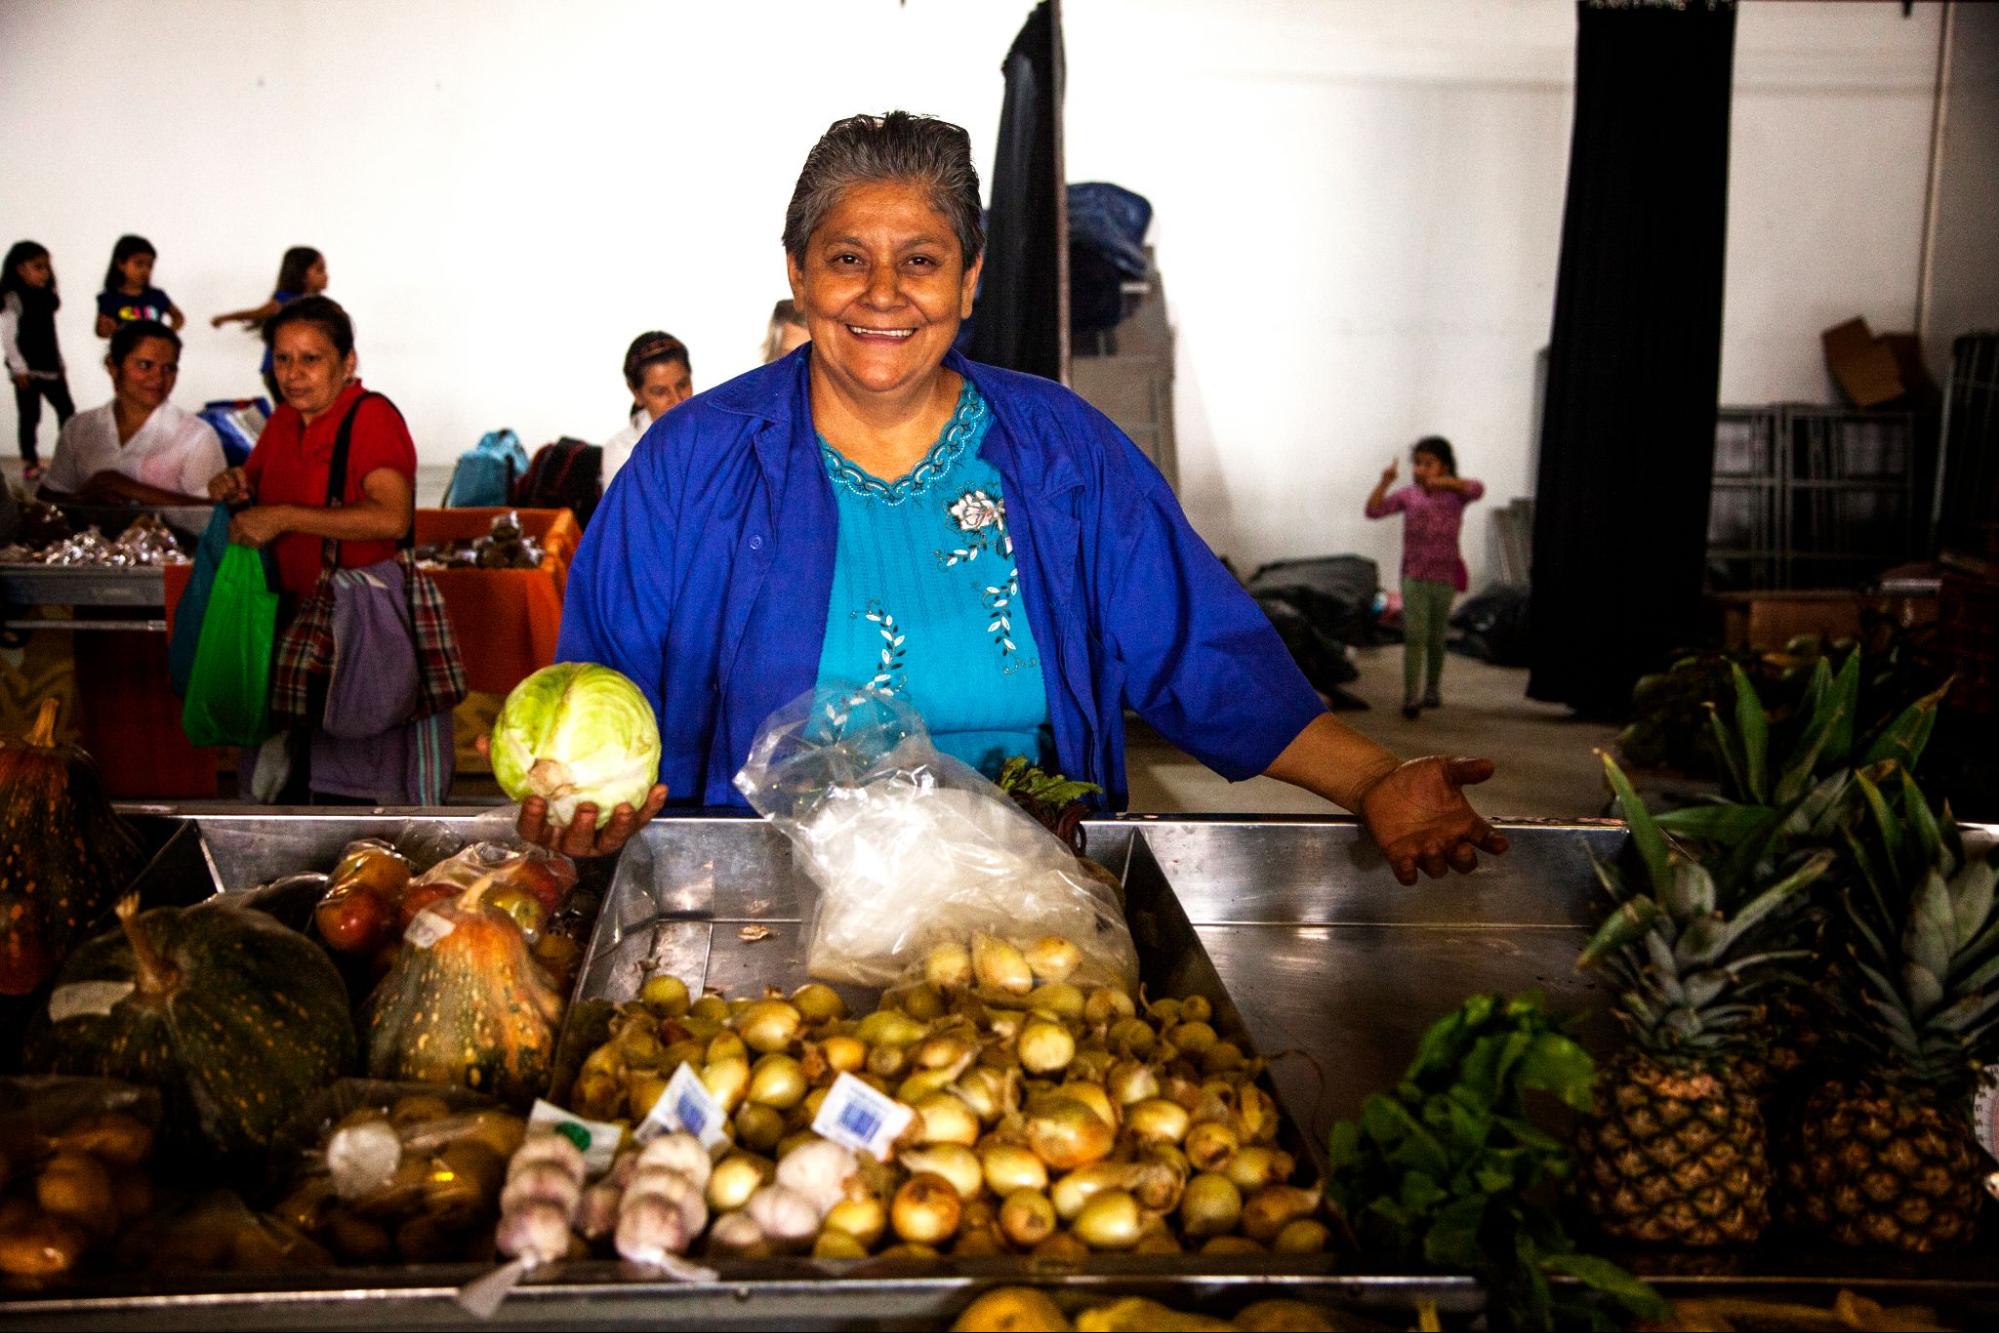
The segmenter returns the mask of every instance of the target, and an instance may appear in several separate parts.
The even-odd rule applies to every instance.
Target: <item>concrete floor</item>
[[[1499,767],[1493,780],[1473,790],[1474,805],[1489,816],[1555,818],[1604,814],[1606,790],[1593,749],[1609,747],[1616,729],[1574,719],[1566,709],[1525,699],[1526,670],[1499,667],[1452,654],[1442,683],[1445,706],[1410,722],[1400,716],[1402,648],[1397,646],[1356,650],[1360,679],[1346,688],[1371,704],[1368,712],[1341,712],[1340,719],[1404,756],[1438,753],[1491,757]],[[1141,724],[1135,724],[1129,739],[1128,762],[1132,810],[1151,813],[1327,813],[1333,808],[1315,796],[1266,777],[1231,784]]]

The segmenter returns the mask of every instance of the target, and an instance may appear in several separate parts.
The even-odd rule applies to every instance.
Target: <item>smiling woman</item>
[[[837,121],[808,154],[784,221],[787,274],[811,340],[782,359],[687,401],[646,436],[590,526],[571,572],[558,658],[611,665],[641,685],[660,720],[663,780],[639,811],[621,805],[601,830],[589,806],[565,829],[551,827],[540,801],[524,802],[521,832],[579,855],[614,849],[673,792],[692,804],[742,805],[732,781],[765,717],[815,685],[870,685],[916,706],[940,748],[991,773],[1016,753],[1102,787],[1114,809],[1124,803],[1123,716],[1127,706],[1228,778],[1276,775],[1361,813],[1399,878],[1473,868],[1477,851],[1505,848],[1458,790],[1491,772],[1485,760],[1398,759],[1333,719],[1299,673],[1267,620],[1192,529],[1162,477],[1109,421],[1059,384],[970,362],[951,350],[977,290],[983,249],[977,177],[964,130],[940,120],[894,112]]]
[[[113,387],[112,401],[72,417],[63,428],[40,490],[45,498],[116,504],[199,505],[209,479],[224,466],[224,455],[215,432],[206,423],[169,402],[177,379],[181,346],[178,334],[160,322],[135,320],[114,331],[105,363]]]

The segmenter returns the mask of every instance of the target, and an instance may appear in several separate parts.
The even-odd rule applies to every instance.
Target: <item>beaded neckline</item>
[[[948,475],[952,465],[979,438],[989,415],[988,405],[968,378],[964,383],[954,417],[930,451],[908,474],[893,482],[883,481],[850,462],[833,448],[822,435],[818,437],[825,466],[834,484],[860,497],[893,506],[922,495]]]

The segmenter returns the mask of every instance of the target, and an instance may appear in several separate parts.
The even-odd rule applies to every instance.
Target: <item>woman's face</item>
[[[17,265],[17,271],[22,282],[30,288],[45,288],[53,281],[52,266],[48,255],[39,255]]]
[[[323,257],[314,262],[306,271],[304,285],[306,295],[316,295],[324,292],[328,284],[328,273],[326,263]]]
[[[1446,471],[1441,461],[1436,455],[1426,452],[1417,452],[1412,455],[1412,474],[1417,484],[1425,489],[1429,489],[1440,479],[1446,475]]]
[[[850,389],[868,393],[896,393],[921,386],[937,368],[971,309],[980,265],[966,266],[955,231],[920,187],[900,182],[876,182],[849,187],[809,238],[803,262],[787,258],[793,297],[806,319],[815,367]]]
[[[692,395],[691,374],[687,365],[678,361],[652,362],[644,368],[641,383],[634,392],[635,401],[647,414],[649,419],[656,419]]]
[[[310,421],[328,409],[351,377],[356,360],[352,351],[342,357],[324,331],[315,324],[299,322],[280,326],[273,342],[273,372],[285,400]]]
[[[145,415],[149,415],[169,398],[176,382],[178,370],[178,353],[173,344],[164,338],[145,338],[136,345],[121,364],[107,362],[115,396],[120,403]]]
[[[127,257],[118,267],[127,287],[142,288],[150,283],[156,256],[146,253],[139,253]]]

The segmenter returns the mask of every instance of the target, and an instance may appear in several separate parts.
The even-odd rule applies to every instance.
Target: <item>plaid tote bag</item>
[[[405,576],[405,585],[418,664],[418,699],[415,717],[419,719],[453,709],[467,696],[468,688],[464,665],[442,595],[431,576],[419,569],[408,546],[399,552]]]

